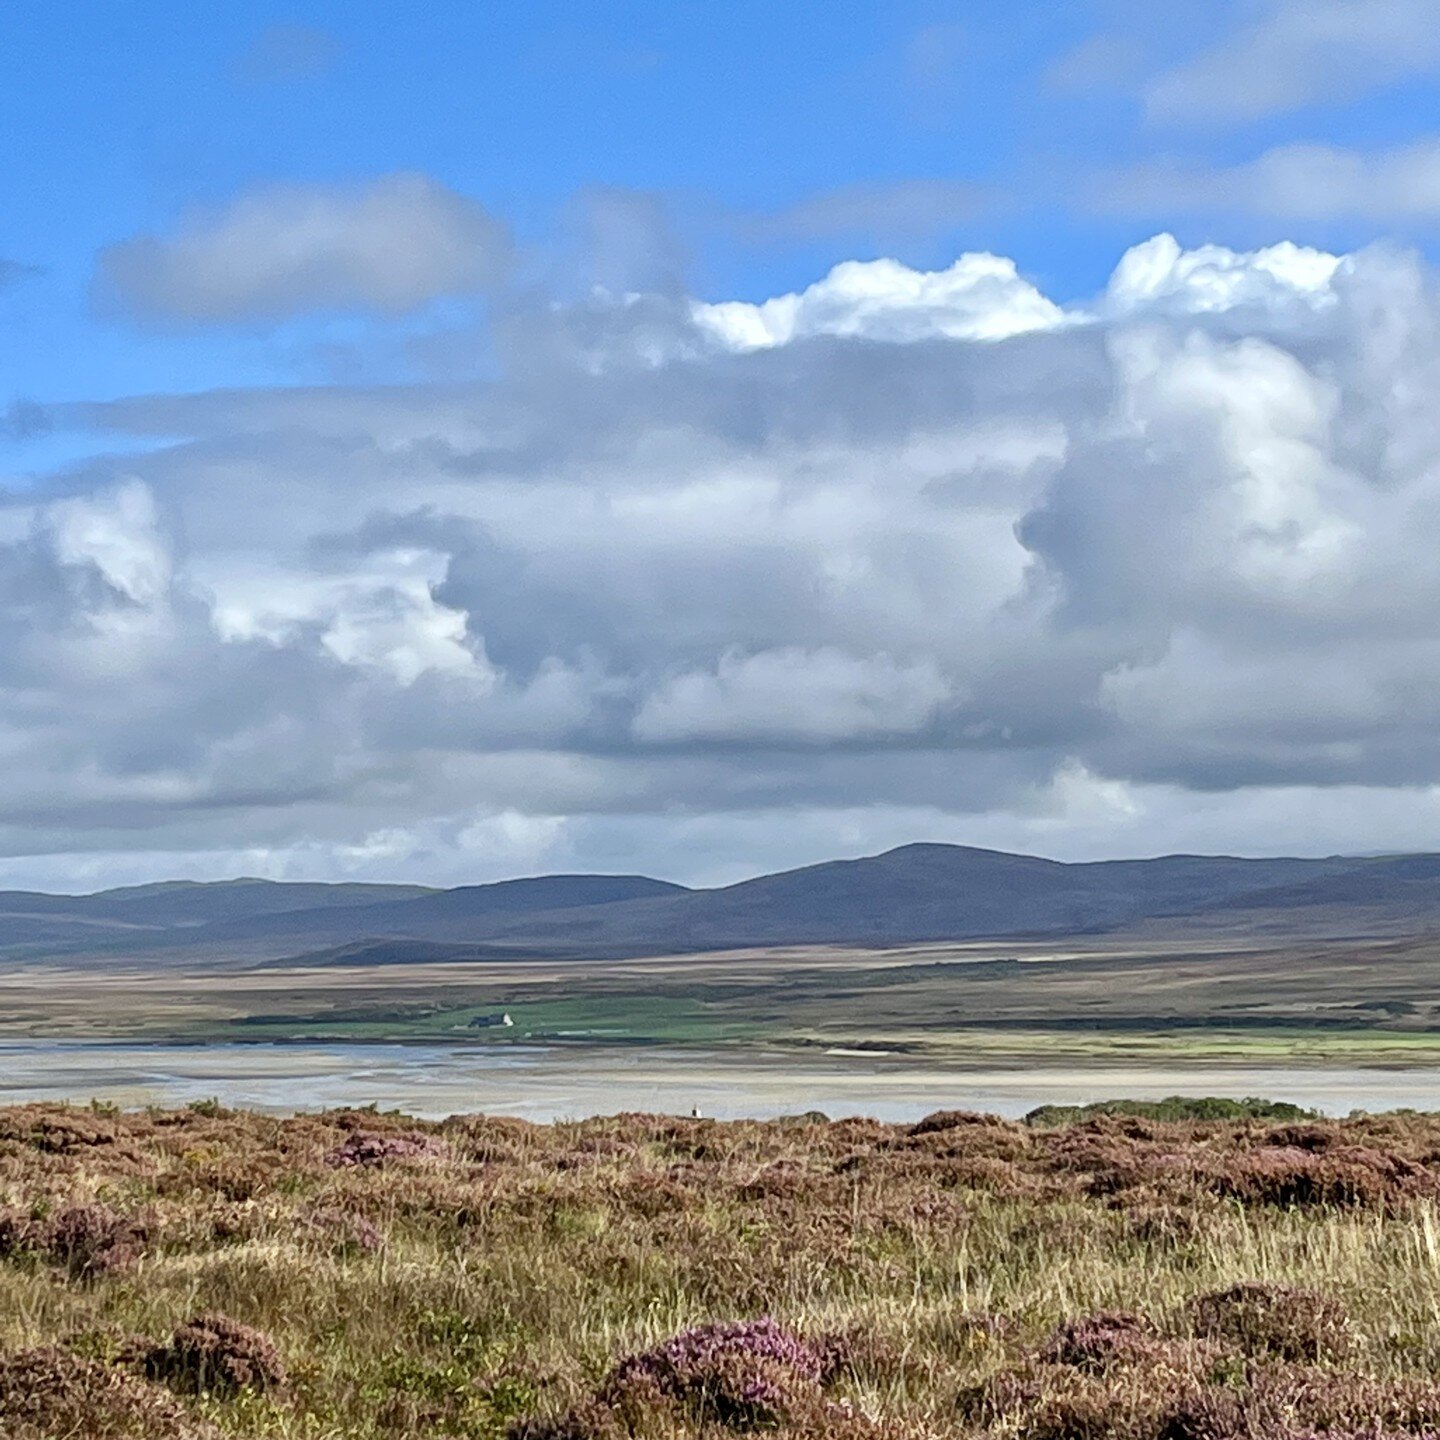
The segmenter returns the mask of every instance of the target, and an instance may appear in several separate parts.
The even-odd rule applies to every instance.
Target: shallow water
[[[1333,1114],[1401,1108],[1440,1110],[1440,1069],[1408,1069],[1103,1066],[946,1071],[919,1061],[850,1054],[811,1057],[676,1049],[367,1044],[225,1045],[186,1046],[14,1040],[0,1044],[0,1103],[40,1100],[174,1106],[214,1097],[228,1106],[287,1112],[372,1103],[426,1117],[478,1111],[545,1120],[629,1111],[762,1118],[808,1110],[906,1121],[940,1108],[967,1108],[1016,1117],[1041,1104],[1184,1095],[1260,1096],[1302,1104]]]

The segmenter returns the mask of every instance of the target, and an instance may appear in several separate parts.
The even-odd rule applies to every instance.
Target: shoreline
[[[1039,1106],[1206,1096],[1282,1100],[1333,1115],[1401,1109],[1440,1111],[1440,1066],[1310,1065],[1198,1061],[1171,1064],[1121,1056],[1090,1062],[952,1065],[905,1056],[796,1056],[771,1049],[752,1052],[704,1047],[524,1046],[485,1049],[441,1043],[189,1044],[0,1041],[0,1104],[48,1102],[178,1106],[213,1099],[229,1107],[287,1114],[372,1105],[431,1118],[462,1113],[508,1114],[541,1121],[634,1111],[763,1119],[809,1111],[911,1121],[939,1109],[969,1109],[1016,1118]]]

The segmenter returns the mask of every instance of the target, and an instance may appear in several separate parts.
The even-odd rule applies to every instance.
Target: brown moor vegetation
[[[1173,1121],[1107,1113],[1044,1128],[949,1112],[908,1127],[819,1117],[732,1123],[633,1115],[549,1126],[468,1116],[433,1124],[364,1111],[280,1119],[203,1107],[141,1114],[39,1106],[0,1111],[0,1434],[5,1440],[438,1437],[585,1440],[750,1433],[865,1440],[994,1435],[1026,1440],[1219,1440],[1440,1435],[1440,1118]]]

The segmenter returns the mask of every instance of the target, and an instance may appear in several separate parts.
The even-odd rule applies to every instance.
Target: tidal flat
[[[1429,1067],[1283,1066],[1256,1064],[1095,1062],[961,1067],[896,1054],[800,1052],[660,1046],[333,1042],[198,1044],[0,1041],[0,1103],[43,1101],[172,1107],[209,1101],[278,1114],[371,1106],[436,1119],[472,1111],[552,1122],[625,1111],[754,1120],[807,1112],[907,1122],[939,1108],[962,1108],[1018,1118],[1038,1106],[1088,1104],[1120,1095],[1152,1100],[1170,1096],[1270,1097],[1341,1117],[1353,1111],[1440,1110],[1440,1070]]]

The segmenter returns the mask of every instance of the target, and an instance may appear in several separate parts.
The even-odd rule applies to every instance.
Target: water
[[[1041,1104],[1180,1095],[1264,1096],[1343,1115],[1355,1108],[1440,1110],[1440,1070],[1414,1069],[1096,1066],[1055,1068],[948,1070],[906,1059],[848,1054],[814,1056],[671,1049],[424,1044],[166,1045],[39,1041],[0,1042],[0,1104],[40,1100],[174,1106],[213,1097],[228,1106],[283,1112],[372,1104],[427,1117],[479,1111],[546,1120],[630,1111],[762,1118],[808,1110],[903,1121],[943,1108],[965,1108],[1016,1117]]]

